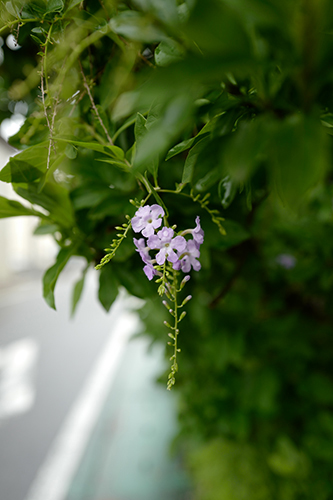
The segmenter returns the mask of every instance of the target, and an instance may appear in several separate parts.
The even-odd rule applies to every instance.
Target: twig
[[[80,60],[78,60],[84,84],[84,86],[86,89],[91,102],[92,107],[108,140],[111,145],[114,145],[112,140],[103,122],[96,106],[88,84],[83,70],[82,65]]]

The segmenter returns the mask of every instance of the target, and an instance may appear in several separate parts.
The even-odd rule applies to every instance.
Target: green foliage
[[[11,117],[20,101],[25,100],[29,108],[24,126],[9,142],[22,151],[0,171],[0,181],[11,182],[16,192],[33,206],[0,198],[0,217],[37,214],[42,219],[35,234],[53,234],[60,248],[56,262],[44,276],[44,297],[53,308],[56,280],[70,257],[77,254],[96,267],[107,250],[109,263],[101,269],[99,299],[108,311],[121,287],[147,301],[141,316],[153,341],[168,338],[160,322],[169,318],[142,270],[140,259],[131,241],[130,219],[134,213],[131,198],[137,207],[148,198],[161,205],[177,227],[191,227],[198,214],[206,236],[201,252],[202,271],[193,274],[187,290],[193,295],[176,342],[181,348],[176,386],[181,394],[180,414],[183,439],[193,443],[189,458],[198,487],[197,500],[264,498],[276,500],[331,499],[332,493],[333,382],[332,361],[332,236],[333,10],[330,0],[177,0],[95,1],[44,0],[1,1],[0,36],[6,38],[11,32],[22,48],[13,52],[5,45],[0,84],[0,120]],[[74,286],[73,311],[80,299],[86,270]]]

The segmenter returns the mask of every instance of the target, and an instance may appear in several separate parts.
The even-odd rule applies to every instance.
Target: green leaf
[[[130,10],[126,10],[112,18],[109,23],[113,31],[118,34],[128,38],[133,41],[149,43],[160,42],[165,36],[163,32],[152,24],[149,17],[147,17],[140,13]]]
[[[185,161],[182,178],[182,184],[185,184],[191,182],[192,180],[194,169],[196,163],[199,155],[207,141],[207,139],[203,137],[198,143],[193,146],[188,155]]]
[[[54,234],[57,231],[59,231],[59,226],[56,224],[51,224],[45,223],[45,221],[42,222],[44,223],[42,223],[36,227],[33,234],[36,235]]]
[[[229,206],[232,202],[237,192],[237,185],[235,181],[228,175],[221,180],[219,184],[218,189],[219,196],[221,200],[221,203],[224,209],[228,208]]]
[[[178,136],[189,123],[192,115],[192,102],[191,97],[188,93],[183,95],[179,95],[171,100],[164,111],[159,118],[155,120],[151,127],[149,127],[148,133],[144,136],[137,148],[134,170],[144,170],[152,162],[156,161],[157,155],[164,155],[166,151],[176,136]]]
[[[84,284],[87,272],[89,268],[89,264],[88,264],[83,271],[82,276],[75,284],[73,290],[72,301],[71,316],[73,317],[75,313],[76,309],[77,306],[82,294],[84,286]]]
[[[329,147],[328,138],[319,120],[314,117],[301,115],[293,115],[288,118],[282,123],[276,122],[272,128],[272,135],[269,150],[273,167],[273,172],[272,181],[277,192],[284,203],[293,209],[297,209],[310,189],[316,186],[323,178],[328,168],[329,154]]]
[[[24,185],[19,185],[15,186],[15,191],[25,199],[34,204],[41,206],[49,212],[49,218],[55,222],[65,227],[72,227],[74,224],[74,218],[72,205],[69,198],[69,194],[66,188],[63,187],[54,183],[45,183],[42,193],[38,191],[38,185],[34,184]]]
[[[82,3],[83,0],[71,0],[69,3],[69,4],[66,10],[66,13],[73,8],[81,3]]]
[[[64,268],[70,258],[74,254],[76,247],[71,246],[61,249],[57,256],[56,262],[52,267],[48,269],[44,275],[43,280],[43,295],[47,303],[51,308],[56,309],[55,304],[54,291],[57,280],[61,272]]]
[[[243,25],[235,12],[223,3],[217,0],[205,0],[205,2],[197,2],[191,13],[188,23],[184,27],[185,32],[197,45],[201,51],[212,53],[218,53],[227,58],[248,55],[250,54],[250,50],[251,44]]]
[[[101,303],[105,310],[109,311],[118,294],[118,288],[119,284],[117,279],[114,273],[112,264],[109,263],[103,267],[100,271],[99,289],[98,296]]]
[[[131,171],[131,167],[126,163],[121,161],[105,159],[95,159],[95,161],[98,161],[103,163],[107,163],[118,167],[127,172],[129,172]]]
[[[83,208],[93,207],[97,205],[109,197],[112,197],[112,190],[103,184],[85,184],[80,186],[71,192],[71,197],[73,204],[75,210],[79,210]]]
[[[135,139],[137,143],[146,135],[147,131],[146,124],[147,120],[142,114],[138,113],[137,112],[137,117],[135,123],[134,131]]]
[[[183,141],[175,146],[169,150],[166,157],[166,161],[173,157],[174,156],[190,148],[194,143],[197,137],[198,136],[196,136],[189,139]]]
[[[136,148],[139,148],[143,139],[145,138],[149,130],[153,125],[156,122],[157,118],[154,114],[149,113],[147,119],[139,113],[137,113],[137,117],[134,130],[136,142]],[[153,176],[155,182],[157,185],[157,177],[159,162],[159,158],[157,154],[148,161],[146,167]],[[134,169],[136,166],[136,162],[134,157]]]
[[[55,140],[71,144],[73,145],[105,154],[109,156],[115,157],[123,161],[125,155],[124,151],[120,147],[112,145],[102,145],[96,142],[88,142],[78,141],[74,139],[66,139],[59,137],[54,137]]]
[[[264,158],[266,149],[268,124],[265,119],[255,119],[253,120],[240,123],[237,130],[232,134],[229,141],[226,145],[223,156],[227,171],[229,172],[234,180],[239,183],[244,182],[251,176]]]
[[[154,57],[155,55],[155,61],[158,66],[167,66],[172,63],[178,61],[182,59],[185,53],[184,49],[179,43],[172,39],[164,40],[156,47]]]
[[[7,199],[4,197],[0,196],[0,218],[4,218],[16,216],[44,216],[36,211],[28,208],[24,206],[20,203],[16,201]]]
[[[47,13],[60,12],[63,10],[64,6],[63,0],[48,0],[46,10],[45,12]]]
[[[194,143],[198,142],[198,138],[213,131],[220,116],[225,115],[224,111],[223,113],[217,115],[211,120],[204,125],[197,135],[178,144],[169,150],[166,157],[166,161],[178,154],[190,148]]]
[[[209,171],[207,173],[203,178],[201,178],[195,182],[195,189],[200,192],[208,190],[211,186],[215,185],[220,179],[221,177],[220,169],[216,167],[217,168],[213,168]]]
[[[27,183],[32,182],[40,178],[46,170],[47,166],[47,155],[48,141],[37,145],[33,146],[10,158],[9,162],[5,166],[0,173],[0,181],[11,183]]]

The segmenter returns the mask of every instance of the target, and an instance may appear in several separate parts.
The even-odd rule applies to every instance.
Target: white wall
[[[42,236],[34,236],[33,232],[38,222],[38,218],[32,217],[13,217],[6,219],[0,219],[0,282],[8,281],[14,273],[31,269],[45,269],[52,264],[57,250],[56,245],[52,237],[48,235]],[[16,151],[0,138],[0,169],[6,164],[10,156],[14,155]],[[0,181],[0,195],[11,199],[15,199],[24,204],[28,204],[15,193],[9,184]]]

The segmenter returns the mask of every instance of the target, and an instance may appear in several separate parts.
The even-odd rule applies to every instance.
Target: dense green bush
[[[20,99],[29,104],[29,113],[23,127],[9,142],[22,151],[0,171],[0,181],[11,182],[17,194],[32,204],[30,208],[0,197],[0,217],[39,214],[40,221],[35,234],[53,234],[60,248],[56,263],[44,276],[44,297],[55,308],[54,291],[58,276],[72,255],[84,256],[88,265],[99,263],[112,239],[122,241],[113,259],[100,270],[99,300],[108,311],[122,286],[147,302],[140,314],[153,340],[166,341],[168,332],[161,323],[169,318],[153,283],[146,279],[130,233],[123,240],[117,228],[136,212],[129,199],[161,204],[169,214],[169,222],[182,229],[192,227],[198,214],[206,235],[200,258],[202,269],[192,273],[185,290],[192,295],[179,336],[179,371],[176,386],[180,394],[181,433],[200,500],[284,499],[333,499],[333,426],[332,331],[333,241],[332,230],[333,6],[329,0],[160,0],[112,1],[14,0],[1,3],[1,35],[4,39],[11,32],[23,48],[13,53],[5,45],[1,76],[0,119],[9,117]],[[86,270],[74,287],[73,310],[80,298]]]

